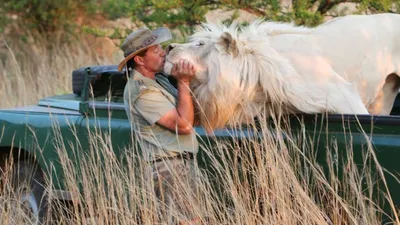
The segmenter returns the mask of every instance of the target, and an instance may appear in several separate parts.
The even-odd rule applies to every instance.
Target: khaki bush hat
[[[166,28],[158,28],[154,30],[151,30],[147,28],[141,28],[129,34],[129,35],[122,44],[121,49],[123,50],[125,59],[119,64],[118,69],[120,72],[124,68],[125,64],[136,55],[147,48],[154,45],[170,40],[172,37],[171,32]]]

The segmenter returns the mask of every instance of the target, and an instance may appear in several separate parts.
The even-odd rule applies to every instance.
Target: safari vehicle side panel
[[[12,150],[14,157],[25,158],[33,157],[42,170],[48,172],[49,177],[55,182],[55,188],[59,189],[57,178],[60,179],[59,174],[50,172],[49,168],[58,168],[59,162],[58,152],[62,148],[61,144],[76,139],[75,132],[76,124],[84,118],[78,111],[52,108],[41,106],[30,106],[0,111],[0,144],[1,154],[5,157]],[[66,151],[70,151],[70,143],[65,145]]]
[[[308,144],[308,148],[302,150],[312,150],[318,164],[322,165],[327,173],[327,160],[328,148],[339,176],[344,173],[349,173],[346,170],[346,162],[350,153],[361,174],[368,174],[377,179],[376,185],[381,191],[379,201],[386,212],[390,212],[390,206],[386,200],[382,198],[382,193],[387,193],[385,182],[397,210],[400,206],[400,182],[397,180],[400,173],[400,165],[398,161],[400,158],[400,116],[344,115],[320,115],[305,115],[291,116],[290,124],[289,128],[291,133],[295,137],[304,132],[304,138]],[[376,167],[375,158],[379,163],[383,169]],[[358,185],[367,185],[365,180]],[[368,150],[369,146],[373,148],[374,152]],[[383,173],[385,180],[381,179]],[[378,193],[374,193],[376,198]],[[329,177],[329,173],[325,174]],[[394,174],[397,178],[393,177]]]
[[[111,95],[95,96],[89,97],[88,90],[79,94],[62,95],[46,98],[40,101],[38,106],[25,107],[7,110],[0,110],[0,148],[3,153],[7,153],[11,148],[15,150],[22,149],[33,155],[43,171],[52,179],[56,190],[64,190],[62,171],[59,161],[58,153],[62,148],[77,164],[76,152],[87,153],[91,147],[89,138],[91,134],[98,134],[110,141],[110,148],[118,158],[132,145],[132,135],[130,125],[127,119],[121,94],[124,84],[124,74],[118,73],[107,67],[107,71],[102,74],[92,74],[91,79],[101,82],[101,86],[114,88]],[[315,151],[317,160],[322,166],[326,164],[326,150],[333,145],[337,145],[338,152],[336,158],[339,164],[350,148],[353,152],[356,163],[362,165],[362,157],[366,152],[370,138],[380,164],[390,172],[396,174],[400,174],[400,164],[396,162],[400,157],[400,116],[372,116],[368,115],[358,116],[324,115],[295,115],[290,117],[290,123],[283,128],[289,137],[294,137],[303,134],[304,141],[310,141],[309,148],[299,148],[303,151]],[[195,127],[202,148],[199,153],[198,159],[201,166],[207,168],[210,163],[205,150],[215,150],[216,141],[233,142],[238,139],[246,140],[251,137],[263,142],[262,137],[258,137],[251,129],[235,129],[227,128],[215,131],[214,135],[210,136],[200,127]],[[400,206],[400,184],[387,175],[387,182],[393,198],[397,206]],[[397,99],[393,111],[393,115],[399,112],[400,99]],[[81,82],[81,89],[85,83],[94,85],[93,81],[79,78]],[[97,90],[100,94],[105,91]]]

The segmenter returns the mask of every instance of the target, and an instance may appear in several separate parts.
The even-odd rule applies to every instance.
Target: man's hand
[[[174,65],[171,71],[171,75],[177,79],[178,85],[178,102],[176,108],[168,112],[161,118],[156,122],[160,125],[172,131],[178,131],[179,134],[190,134],[193,132],[194,110],[193,102],[189,86],[191,80],[195,75],[196,70],[193,65],[186,60],[182,59]]]
[[[171,75],[176,78],[178,82],[186,83],[186,84],[190,83],[191,79],[195,76],[196,72],[196,70],[192,64],[186,60],[182,59],[181,58],[178,62],[173,65],[173,67],[171,71]]]

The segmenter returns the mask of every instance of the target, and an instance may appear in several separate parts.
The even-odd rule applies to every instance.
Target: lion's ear
[[[216,44],[216,48],[221,52],[228,54],[232,54],[235,58],[238,54],[238,50],[236,40],[234,40],[231,34],[227,32],[223,32],[219,40]]]

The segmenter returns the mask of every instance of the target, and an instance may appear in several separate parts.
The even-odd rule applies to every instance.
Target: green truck
[[[119,156],[125,148],[132,144],[132,138],[131,129],[125,111],[122,94],[127,78],[123,72],[118,72],[116,64],[108,66],[94,66],[81,68],[73,71],[73,93],[43,98],[36,105],[0,110],[0,148],[2,169],[11,155],[18,171],[13,173],[22,180],[27,180],[31,187],[24,196],[28,209],[32,211],[34,215],[40,218],[46,204],[40,204],[44,191],[44,182],[49,179],[53,180],[52,191],[58,199],[71,200],[74,195],[63,185],[62,170],[60,164],[58,143],[65,142],[64,148],[68,152],[73,146],[83,152],[89,149],[88,132],[95,130],[103,131],[111,136],[114,153]],[[288,116],[290,124],[286,129],[291,130],[285,134],[294,133],[303,130],[306,138],[313,140],[313,150],[321,165],[325,163],[326,157],[326,147],[333,140],[337,143],[338,157],[346,153],[346,149],[351,145],[356,163],[362,161],[362,156],[367,146],[372,144],[378,161],[385,170],[385,173],[400,174],[400,115],[400,96],[395,101],[391,116],[355,115],[294,115]],[[229,141],[235,138],[244,139],[255,136],[251,129],[227,128],[215,131],[213,135],[207,134],[201,126],[195,128],[201,143],[200,156],[204,148],[212,149],[214,140],[225,140]],[[392,198],[396,208],[400,208],[400,185],[393,176],[387,175],[386,180]],[[211,163],[207,161],[207,157],[198,157],[204,167]],[[33,173],[33,177],[27,177],[28,172]],[[16,182],[17,186],[22,182]],[[262,141],[262,137],[257,140]]]

